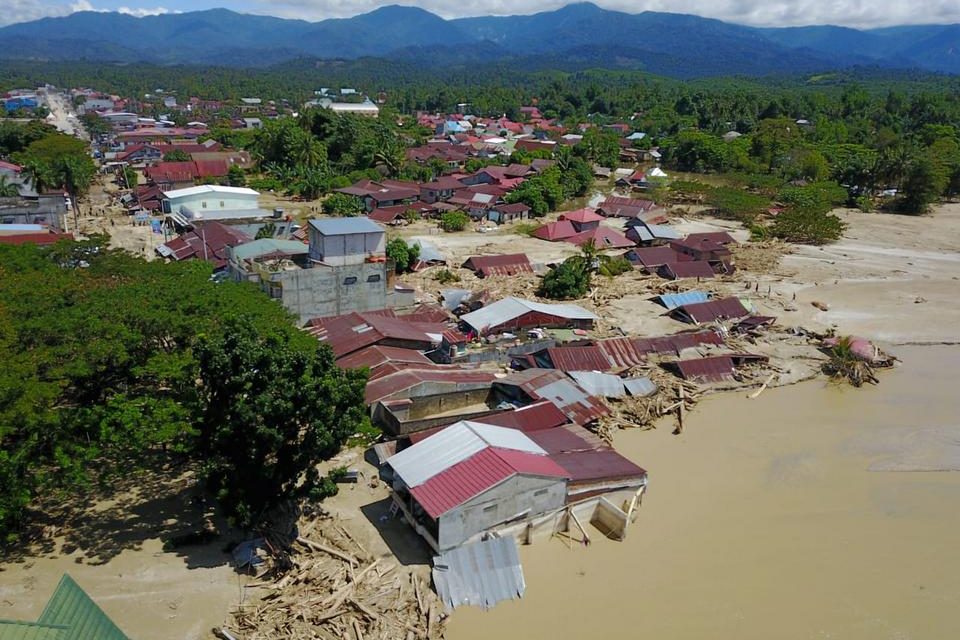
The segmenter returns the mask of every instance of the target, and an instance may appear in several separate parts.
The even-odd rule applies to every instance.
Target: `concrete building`
[[[227,220],[269,217],[271,212],[259,208],[257,200],[259,195],[257,191],[248,188],[213,185],[203,185],[167,191],[163,191],[162,212],[182,218],[181,224],[204,220]]]
[[[393,498],[407,519],[435,550],[444,551],[479,538],[487,531],[519,518],[528,519],[563,508],[566,501],[566,484],[569,474],[548,456],[546,451],[522,432],[507,428],[469,422],[459,422],[389,458],[387,462],[393,471]]]
[[[238,246],[230,250],[229,268],[234,280],[256,282],[266,292],[305,322],[311,319],[413,304],[413,297],[394,290],[389,279],[390,270],[385,253],[385,233],[382,227],[364,218],[310,220],[310,246],[299,242],[266,239]]]
[[[362,264],[376,258],[385,258],[385,230],[379,225],[363,217],[348,218],[314,219],[309,221],[310,259],[331,266],[341,266]]]
[[[35,198],[11,197],[0,197],[0,224],[34,224],[43,225],[57,231],[67,231],[67,207],[63,195],[42,195]]]

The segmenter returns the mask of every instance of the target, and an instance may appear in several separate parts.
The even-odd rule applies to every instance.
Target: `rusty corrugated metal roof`
[[[472,256],[464,262],[463,267],[473,270],[483,277],[494,275],[515,275],[521,273],[532,273],[533,269],[528,257],[522,253],[509,254],[486,256]]]
[[[553,368],[563,371],[606,371],[611,368],[610,360],[599,346],[571,346],[567,347],[556,347],[547,349],[547,353]]]
[[[750,314],[738,298],[731,297],[722,299],[680,306],[670,312],[670,315],[680,320],[697,324],[708,323],[720,319],[745,317]]]
[[[588,424],[609,413],[609,409],[597,398],[591,396],[561,372],[551,369],[528,369],[495,381],[495,385],[500,384],[519,387],[531,400],[549,400],[573,422],[583,425]]]
[[[733,359],[729,356],[714,356],[705,358],[677,361],[675,365],[684,379],[708,382],[714,382],[732,378],[734,371]]]

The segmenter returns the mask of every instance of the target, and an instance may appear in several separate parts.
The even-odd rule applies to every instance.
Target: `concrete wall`
[[[443,550],[458,546],[475,535],[526,513],[528,518],[561,508],[564,504],[566,493],[565,480],[525,476],[514,476],[440,517],[438,545]]]
[[[325,236],[311,226],[309,233],[310,239],[310,259],[334,266],[357,264],[363,263],[369,255],[385,255],[385,235],[383,231],[378,232]]]
[[[386,304],[386,271],[384,263],[365,263],[357,265],[340,267],[317,266],[307,269],[298,269],[273,274],[270,280],[261,282],[261,288],[280,300],[285,307],[299,316],[301,322],[318,317],[326,317],[358,311],[370,311],[384,308]]]
[[[0,198],[0,223],[7,224],[46,224],[59,231],[65,231],[65,218],[67,210],[63,196],[41,196],[37,200],[14,197],[6,197]]]

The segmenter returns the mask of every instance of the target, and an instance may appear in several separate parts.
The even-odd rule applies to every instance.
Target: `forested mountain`
[[[80,12],[61,18],[49,18],[0,28],[0,57],[26,59],[111,61],[244,66],[265,66],[296,58],[353,59],[364,57],[398,58],[425,67],[507,60],[531,68],[577,69],[593,67],[636,69],[683,78],[737,74],[754,75],[809,72],[863,65],[960,73],[960,25],[899,27],[866,31],[830,26],[757,29],[689,15],[649,12],[634,14],[605,10],[589,3],[577,3],[553,11],[524,16],[463,18],[448,21],[419,8],[390,6],[350,18],[309,22],[243,14],[221,9],[137,18],[116,13]]]

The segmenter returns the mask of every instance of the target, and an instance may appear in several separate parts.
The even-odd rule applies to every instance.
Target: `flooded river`
[[[673,436],[666,424],[653,432],[620,432],[616,448],[649,470],[652,485],[625,543],[607,541],[594,532],[592,546],[569,548],[557,538],[521,550],[527,584],[526,597],[488,611],[459,609],[451,619],[447,637],[452,640],[592,638],[727,639],[931,639],[960,637],[960,473],[876,471],[891,468],[957,468],[960,439],[960,400],[955,383],[960,377],[960,347],[899,347],[904,366],[883,375],[879,387],[857,390],[815,382],[767,392],[753,401],[740,394],[709,397],[689,418],[685,435]]]

